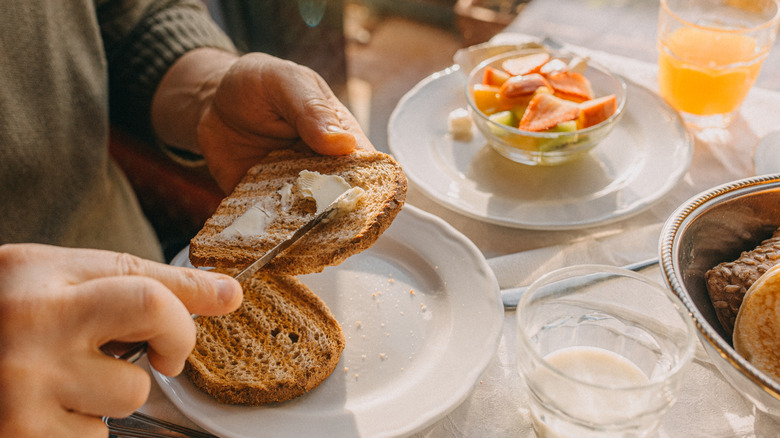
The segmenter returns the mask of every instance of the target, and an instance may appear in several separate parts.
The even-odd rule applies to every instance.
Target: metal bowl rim
[[[687,291],[682,285],[676,273],[680,271],[677,261],[680,233],[682,227],[698,217],[700,212],[705,211],[707,206],[719,203],[726,195],[729,199],[771,188],[780,188],[780,173],[747,178],[727,183],[700,193],[682,204],[667,220],[661,231],[660,252],[661,266],[665,280],[672,291],[681,300],[693,319],[699,333],[720,355],[745,376],[774,398],[780,400],[780,384],[758,369],[738,354],[730,344],[723,339],[705,319],[691,299]]]

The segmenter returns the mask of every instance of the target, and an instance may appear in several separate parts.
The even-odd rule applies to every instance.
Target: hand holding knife
[[[278,244],[233,277],[240,283],[243,283],[260,269],[266,265],[275,257],[296,242],[302,237],[319,224],[323,222],[327,222],[340,208],[344,199],[348,196],[349,190],[339,196],[323,210],[317,214],[310,220],[298,229],[288,238]],[[101,351],[110,356],[131,362],[135,362],[139,359],[146,353],[147,345],[145,341],[134,343],[111,342],[101,347]],[[194,319],[198,315],[193,315]]]

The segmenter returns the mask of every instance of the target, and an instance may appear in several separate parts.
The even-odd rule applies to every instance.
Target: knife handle
[[[519,286],[521,287],[509,288],[501,290],[503,306],[505,310],[514,310],[525,292],[529,286]],[[621,267],[625,269],[637,272],[658,263],[660,259],[654,258],[645,260],[627,265]]]
[[[116,341],[112,341],[100,347],[100,349],[104,354],[133,363],[142,357],[146,353],[147,347],[147,342],[143,341],[141,342],[129,343]]]

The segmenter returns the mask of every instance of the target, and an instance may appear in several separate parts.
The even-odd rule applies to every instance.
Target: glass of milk
[[[694,354],[696,338],[694,325],[678,298],[664,287],[642,275],[625,269],[598,265],[581,265],[558,270],[545,275],[530,286],[517,306],[519,370],[527,386],[535,433],[540,437],[642,437],[650,435],[657,427],[662,417],[675,401],[686,369]]]

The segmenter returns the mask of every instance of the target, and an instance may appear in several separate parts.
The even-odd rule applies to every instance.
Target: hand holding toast
[[[0,245],[0,337],[4,342],[0,349],[0,413],[0,436],[105,436],[105,428],[100,416],[126,416],[143,404],[150,388],[150,377],[142,368],[102,354],[100,347],[110,341],[136,342],[146,340],[149,346],[148,356],[151,364],[162,373],[172,375],[180,372],[195,342],[195,329],[190,313],[217,315],[235,310],[241,303],[241,287],[229,276],[149,262],[133,256],[105,251],[73,249],[34,244]]]
[[[314,71],[301,65],[261,53],[252,53],[239,57],[212,49],[198,49],[187,54],[174,64],[164,78],[155,95],[152,112],[154,126],[161,138],[169,144],[203,154],[212,174],[225,192],[229,193],[248,169],[274,150],[287,148],[312,150],[323,155],[345,155],[356,149],[374,149],[350,112],[337,98],[324,80]]]

